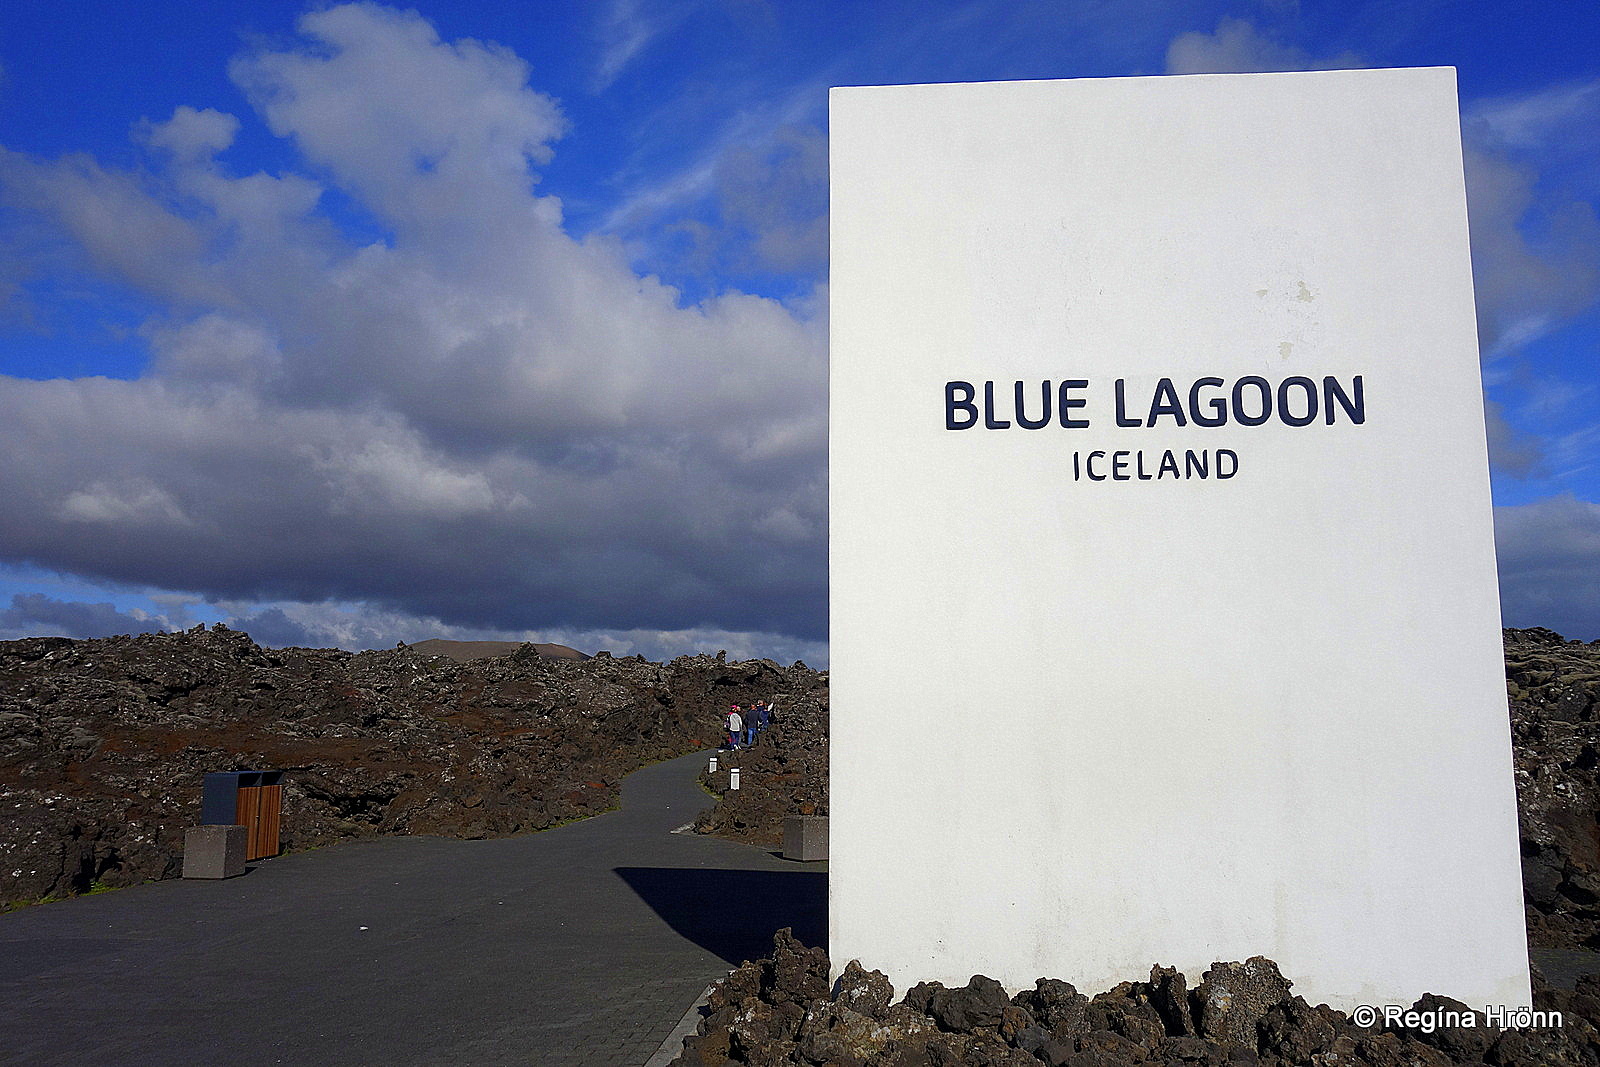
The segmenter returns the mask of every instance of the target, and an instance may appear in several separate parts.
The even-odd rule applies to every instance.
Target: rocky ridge
[[[406,648],[374,652],[261,648],[243,632],[216,628],[81,641],[45,637],[0,643],[0,906],[177,875],[184,829],[198,821],[204,772],[246,769],[286,769],[283,844],[295,849],[381,834],[430,834],[474,838],[540,829],[615,806],[620,778],[642,765],[716,743],[725,706],[816,686],[817,672],[763,661],[727,662],[723,656],[693,655],[662,664],[601,654],[590,660],[541,657],[532,646],[498,657],[462,663]]]

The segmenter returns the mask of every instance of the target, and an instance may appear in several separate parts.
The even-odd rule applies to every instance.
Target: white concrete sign
[[[1445,68],[833,89],[832,98],[832,748],[830,952],[837,966],[857,957],[897,982],[990,975],[1013,989],[1053,975],[1093,992],[1171,963],[1195,979],[1213,961],[1270,955],[1308,1000],[1346,1008],[1444,993],[1477,1004],[1527,1005],[1529,984],[1454,71]]]

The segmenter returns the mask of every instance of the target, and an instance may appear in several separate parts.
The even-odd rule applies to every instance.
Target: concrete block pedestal
[[[244,874],[246,869],[246,852],[249,830],[243,825],[204,825],[191,827],[186,831],[184,848],[182,877],[189,879],[216,879],[232,877]]]
[[[828,818],[824,816],[790,816],[785,818],[783,846],[783,856],[787,859],[809,862],[814,861],[824,861],[828,859]]]

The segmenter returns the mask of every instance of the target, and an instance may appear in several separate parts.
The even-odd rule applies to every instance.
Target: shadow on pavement
[[[614,869],[616,874],[675,931],[733,965],[770,955],[774,932],[788,926],[805,945],[826,947],[827,875],[821,871],[764,871],[737,869],[626,867]]]
[[[1574,989],[1578,978],[1591,973],[1600,973],[1600,952],[1582,948],[1552,948],[1530,945],[1530,960],[1550,985],[1570,991]]]

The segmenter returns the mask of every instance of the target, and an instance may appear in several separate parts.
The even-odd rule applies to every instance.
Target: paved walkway
[[[1539,969],[1550,984],[1571,991],[1579,977],[1600,972],[1600,954],[1592,950],[1577,948],[1562,949],[1554,948],[1530,947],[1531,960]]]
[[[774,930],[791,925],[809,944],[822,941],[826,897],[824,865],[791,863],[757,849],[691,834],[669,834],[711,802],[692,780],[703,754],[644,768],[624,782],[622,810],[541,833],[490,841],[394,838],[346,844],[256,863],[246,877],[217,882],[168,881],[0,915],[0,1063],[23,1065],[428,1065],[642,1066],[707,984],[741,960],[766,954]]]

